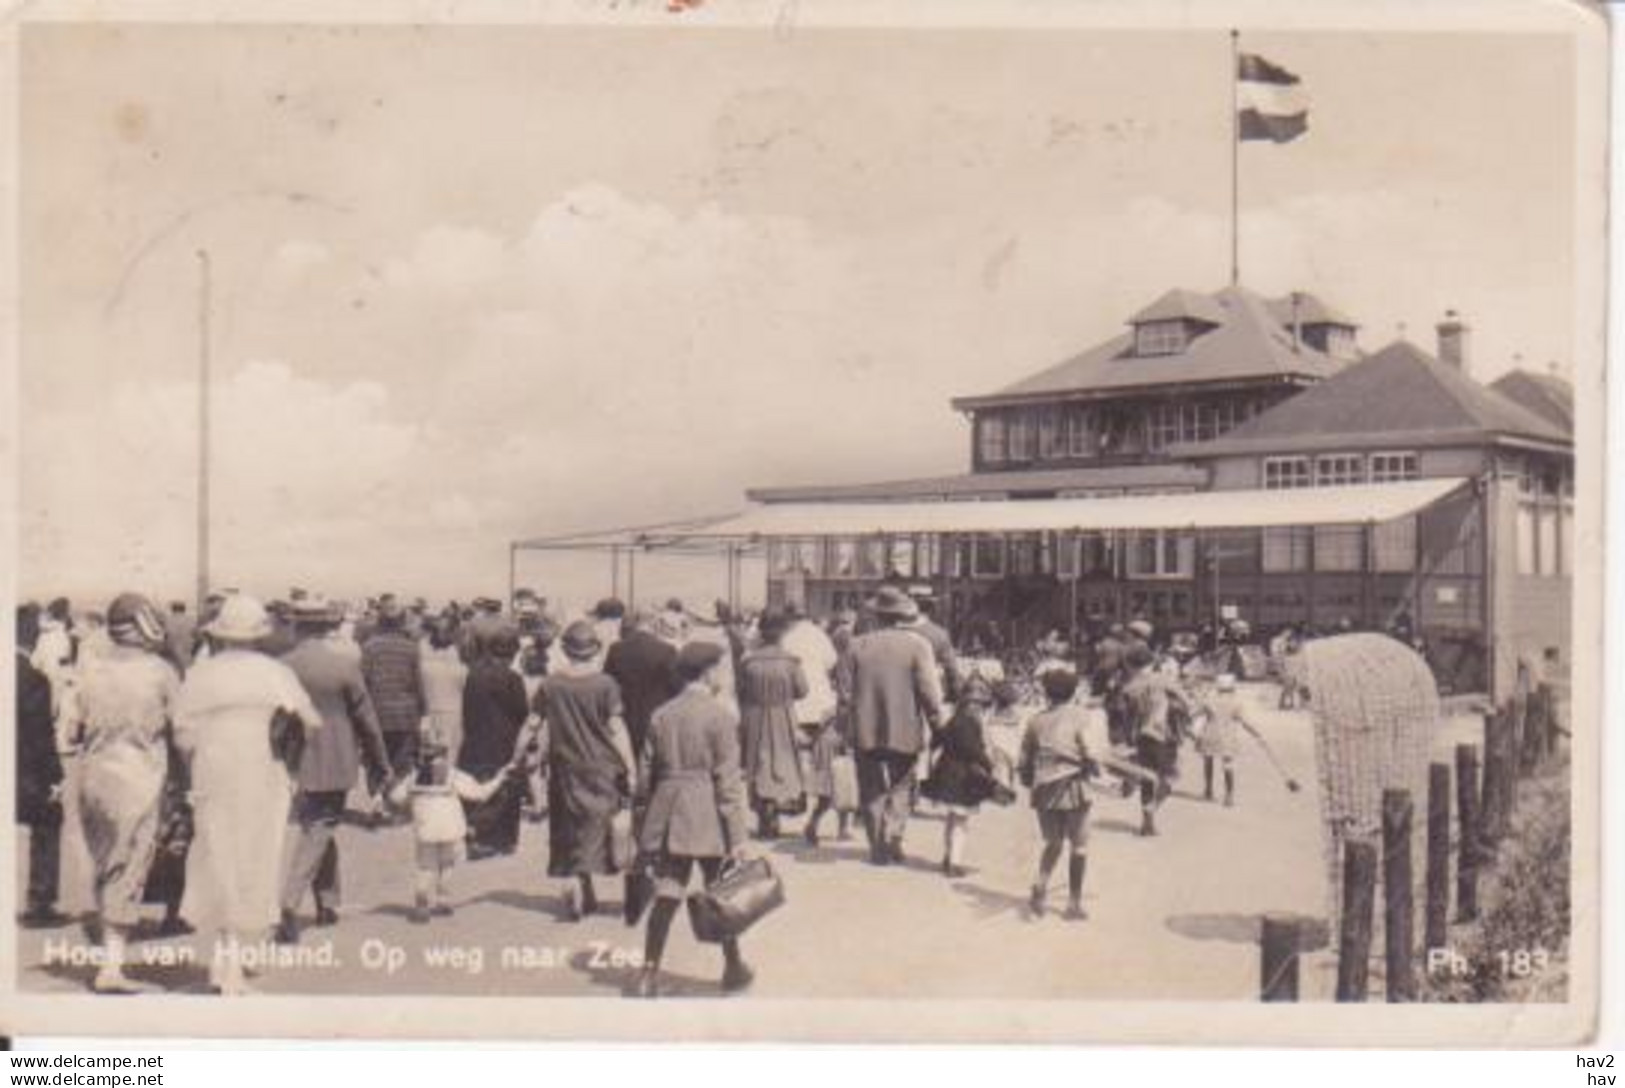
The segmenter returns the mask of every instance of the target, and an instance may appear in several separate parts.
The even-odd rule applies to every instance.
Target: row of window
[[[1573,573],[1574,535],[1572,502],[1566,501],[1521,501],[1516,511],[1516,570],[1519,575],[1543,577],[1563,577]]]
[[[943,537],[936,535],[776,540],[769,545],[769,566],[774,577],[800,576],[829,579],[934,578],[943,573],[956,578],[995,578],[1010,575],[1052,574],[1061,577],[1191,578],[1198,560],[1196,540],[1190,533],[1147,531],[1120,533],[1045,533]],[[1358,572],[1366,569],[1365,537],[1361,526],[1267,528],[1237,538],[1252,541],[1245,552],[1262,572]],[[1417,522],[1413,516],[1374,526],[1371,536],[1370,568],[1383,574],[1415,571],[1417,558]]]
[[[1271,490],[1378,483],[1419,479],[1419,457],[1414,451],[1384,451],[1369,453],[1341,453],[1268,457],[1263,461],[1263,487]]]
[[[975,417],[979,461],[989,465],[1088,458],[1119,453],[1160,451],[1176,443],[1206,441],[1219,437],[1260,412],[1265,402],[1247,398],[1229,398],[1211,401],[1177,402],[1132,406],[1080,405],[1046,406],[1037,409],[984,411]]]

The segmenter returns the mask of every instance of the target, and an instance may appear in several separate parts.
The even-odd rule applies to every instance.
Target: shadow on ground
[[[1172,932],[1189,939],[1255,945],[1260,941],[1262,914],[1226,913],[1174,915],[1166,920],[1166,927]],[[1301,915],[1289,914],[1284,916],[1297,921],[1303,940],[1300,952],[1313,952],[1329,946],[1329,927],[1324,919]]]

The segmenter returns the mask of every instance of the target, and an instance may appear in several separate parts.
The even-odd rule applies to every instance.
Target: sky
[[[968,429],[948,398],[997,389],[1119,332],[1126,316],[1173,285],[1213,291],[1228,278],[1230,43],[1222,32],[807,28],[792,34],[718,27],[28,26],[21,44],[21,591],[34,595],[188,594],[193,580],[200,249],[212,265],[213,581],[269,595],[306,585],[334,594],[501,595],[512,538],[737,510],[749,486],[900,478],[967,469]],[[1404,334],[1426,347],[1447,308],[1474,326],[1472,372],[1485,381],[1511,366],[1574,368],[1572,58],[1567,38],[1504,35],[1248,32],[1243,46],[1301,75],[1310,101],[1310,132],[1294,144],[1243,146],[1240,167],[1242,281],[1269,295],[1308,289],[1358,318],[1368,350]],[[519,581],[576,600],[607,591],[608,561],[526,560]],[[640,570],[640,592],[710,592],[722,563]]]

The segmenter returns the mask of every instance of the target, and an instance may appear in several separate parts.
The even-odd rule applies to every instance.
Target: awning
[[[631,546],[655,548],[691,546],[711,542],[749,542],[772,538],[951,532],[984,533],[1053,531],[1182,530],[1351,525],[1386,522],[1409,515],[1439,500],[1467,483],[1465,478],[1455,477],[1372,484],[1281,490],[1240,490],[1075,499],[859,503],[794,502],[761,504],[737,515],[623,533],[588,534],[515,543],[518,548]]]

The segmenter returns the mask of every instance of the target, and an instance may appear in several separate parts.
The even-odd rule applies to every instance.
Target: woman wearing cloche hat
[[[218,649],[189,671],[175,705],[175,741],[190,763],[196,833],[189,856],[183,914],[198,930],[215,936],[210,979],[222,994],[244,993],[243,949],[256,947],[278,919],[280,872],[292,787],[290,775],[299,745],[288,740],[320,726],[321,718],[292,669],[259,650],[273,627],[264,607],[252,597],[236,595],[226,599],[206,630]]]
[[[628,818],[635,765],[619,685],[598,665],[602,644],[591,622],[580,619],[567,627],[559,642],[567,661],[544,678],[533,703],[533,722],[545,722],[548,738],[549,876],[563,879],[561,915],[574,922],[598,909],[593,877],[619,871],[612,847],[614,821]]]
[[[103,993],[134,993],[145,988],[123,974],[127,933],[138,922],[144,882],[155,849],[161,803],[168,767],[166,732],[173,713],[180,676],[158,653],[165,645],[165,631],[157,609],[143,596],[126,592],[113,601],[107,612],[110,649],[84,658],[74,696],[65,703],[63,713],[80,754],[77,811],[92,865],[94,905],[101,925],[102,957],[92,988]]]

